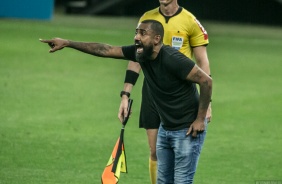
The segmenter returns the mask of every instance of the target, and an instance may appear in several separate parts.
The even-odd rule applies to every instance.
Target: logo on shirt
[[[208,38],[208,34],[206,30],[205,29],[197,19],[195,19],[196,22],[200,28],[204,35],[204,39],[207,40]]]
[[[183,37],[173,36],[172,39],[172,47],[176,49],[177,50],[178,50],[182,47],[184,39]]]

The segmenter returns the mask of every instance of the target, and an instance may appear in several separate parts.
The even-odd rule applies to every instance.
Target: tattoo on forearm
[[[111,46],[103,44],[97,44],[95,45],[97,46],[96,49],[92,48],[94,49],[92,50],[96,52],[92,54],[96,55],[101,56],[106,56],[106,55],[109,50],[110,48],[111,50]]]
[[[212,79],[206,76],[200,68],[196,67],[193,73],[192,72],[188,79],[189,80],[193,82],[198,83],[200,88],[200,96],[198,116],[199,117],[204,119],[206,115],[207,110],[209,106],[212,93]]]
[[[200,88],[200,98],[202,99],[199,105],[200,105],[200,109],[206,109],[209,105],[211,97],[211,88],[212,88],[209,82],[207,80],[203,82]]]
[[[195,81],[199,81],[201,78],[201,72],[198,68],[196,72],[193,76],[192,74],[192,80]]]
[[[200,105],[200,109],[204,109],[208,108],[210,102],[212,90],[212,88],[211,84],[207,79],[201,83],[200,88],[200,98],[202,99],[199,105]],[[198,69],[197,74],[194,75],[199,78],[197,79],[200,79],[202,74],[199,74],[200,71]]]
[[[74,42],[70,42],[70,47],[71,47],[80,51],[97,56],[103,57],[107,56],[108,51],[111,49],[111,46],[109,45],[97,43],[90,43]]]

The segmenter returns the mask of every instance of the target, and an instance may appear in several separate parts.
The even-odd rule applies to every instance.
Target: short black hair
[[[151,24],[151,28],[155,33],[159,35],[163,38],[164,34],[164,29],[162,24],[158,21],[151,19],[146,19],[148,20],[144,20],[140,23],[149,23]]]

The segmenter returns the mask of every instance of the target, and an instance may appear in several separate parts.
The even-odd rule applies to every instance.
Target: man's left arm
[[[211,76],[210,65],[209,66],[209,61],[207,53],[207,49],[206,46],[197,46],[199,47],[194,47],[193,50],[194,56],[197,64],[204,72],[210,76]],[[208,122],[212,121],[211,120],[212,115],[211,102],[210,102],[208,110],[206,116]]]
[[[187,74],[186,80],[199,84],[200,90],[200,94],[198,112],[196,120],[193,122],[188,131],[187,134],[190,134],[192,131],[192,136],[196,136],[198,131],[199,132],[204,131],[205,127],[204,121],[205,121],[207,110],[209,106],[211,98],[212,92],[212,78],[196,65],[194,65],[194,66],[188,75]]]

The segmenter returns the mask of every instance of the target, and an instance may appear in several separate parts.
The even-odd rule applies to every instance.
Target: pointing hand
[[[54,38],[50,40],[46,40],[40,39],[38,40],[44,43],[46,43],[50,46],[51,50],[50,48],[49,52],[52,53],[62,49],[67,46],[68,46],[69,42],[70,41],[66,40],[59,38]]]

